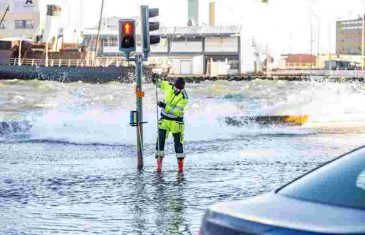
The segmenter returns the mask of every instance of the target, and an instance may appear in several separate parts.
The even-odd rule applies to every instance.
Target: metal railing
[[[12,58],[9,60],[9,64],[23,66],[21,65],[33,66],[37,66],[60,67],[115,67],[128,66],[130,63],[123,58],[117,57],[111,57],[105,58],[101,57],[94,60],[78,59],[36,59],[22,58],[20,59],[16,58]]]

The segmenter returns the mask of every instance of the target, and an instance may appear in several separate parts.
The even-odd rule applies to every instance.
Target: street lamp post
[[[328,51],[329,55],[329,76],[333,75],[332,74],[332,61],[331,46],[331,26],[332,20],[329,25],[329,32],[328,37],[329,43],[328,47],[329,47]]]
[[[97,54],[99,49],[100,41],[100,34],[102,21],[103,15],[104,4],[104,0],[102,0],[100,12],[100,14],[98,26],[98,31],[96,40],[94,60],[95,59],[97,58]]]
[[[331,45],[332,47],[331,42],[331,29],[333,21],[331,21],[329,25],[329,32],[328,36],[329,42],[329,76],[333,75],[332,74],[332,56]]]
[[[310,17],[309,15],[310,19],[310,56],[312,59],[313,52],[313,31],[312,27],[313,29],[312,22],[312,11],[310,11]],[[312,73],[312,60],[310,62],[310,73]]]
[[[332,34],[331,35],[332,29],[332,24],[335,23],[336,28],[335,35],[336,37],[337,31],[337,21],[341,19],[338,17],[339,18],[332,19],[329,24],[329,28],[328,35],[329,45],[327,46],[329,46],[328,50],[329,56],[329,74],[331,77],[332,73],[332,53],[331,49],[332,45],[331,46],[332,42],[331,40]]]
[[[319,41],[321,30],[321,18],[317,15],[315,15],[318,21],[317,39],[317,55],[316,66],[318,69],[319,61]]]
[[[365,19],[365,13],[362,18],[362,26],[361,35],[362,33],[361,38],[362,38],[361,45],[361,68],[363,72],[364,68],[364,35]]]
[[[314,43],[313,34],[313,25],[312,16],[313,16],[317,19],[318,23],[317,34],[317,49],[316,65],[316,69],[318,69],[319,61],[320,42],[320,28],[321,20],[320,16],[318,16],[314,11],[313,13],[311,8],[310,15],[310,52],[312,57],[313,55],[313,41]],[[311,64],[311,71],[312,69],[312,62]]]
[[[318,21],[317,38],[317,57],[315,62],[317,67],[319,63],[319,50],[320,44],[319,46],[320,32],[320,25],[321,21],[319,16],[314,12],[312,8],[310,8],[309,11],[310,30],[310,55],[312,59],[313,53],[313,41],[314,43],[313,34],[313,15]],[[311,60],[310,67],[311,72],[312,74],[313,64]]]

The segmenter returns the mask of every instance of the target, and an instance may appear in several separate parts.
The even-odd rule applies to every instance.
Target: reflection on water
[[[170,233],[179,234],[177,233],[191,234],[188,222],[184,215],[185,213],[186,205],[184,205],[184,191],[186,190],[185,185],[185,180],[183,175],[177,175],[176,180],[171,182],[166,181],[162,175],[157,174],[154,181],[156,189],[153,195],[153,199],[158,202],[156,205],[156,213],[154,213],[154,220],[156,228],[154,232],[156,234],[165,234]],[[170,194],[168,188],[172,188],[170,187],[174,188],[173,194]]]
[[[0,234],[197,234],[202,217],[206,208],[216,202],[241,199],[271,191],[339,155],[363,144],[365,139],[365,125],[361,119],[365,114],[365,96],[363,84],[352,84],[263,81],[247,82],[208,82],[188,85],[190,102],[187,114],[186,171],[183,176],[177,174],[177,165],[172,141],[168,142],[162,175],[155,173],[154,145],[156,130],[155,122],[154,87],[146,83],[145,115],[148,122],[145,127],[145,170],[137,173],[136,167],[135,130],[128,125],[129,113],[136,106],[131,85],[113,83],[100,85],[79,83],[67,84],[33,81],[2,81],[0,88],[0,116],[2,120],[26,120],[29,125],[25,125],[16,132],[8,132],[0,136]],[[226,115],[307,114],[311,117],[306,125],[298,127],[277,126],[265,127],[254,125],[239,127],[230,127],[219,121]]]
[[[271,191],[319,165],[332,159],[342,153],[362,144],[365,136],[341,135],[329,136],[325,135],[307,136],[271,136],[257,137],[250,139],[240,138],[221,142],[187,143],[188,157],[186,163],[186,172],[183,177],[178,175],[175,156],[173,152],[173,143],[168,143],[167,154],[164,164],[164,171],[161,175],[154,173],[155,163],[152,144],[147,146],[145,154],[145,170],[140,173],[136,171],[135,146],[72,145],[60,143],[39,143],[25,142],[0,143],[1,158],[0,173],[0,234],[83,234],[87,233],[108,234],[196,234],[205,209],[214,203],[229,200],[237,200]]]

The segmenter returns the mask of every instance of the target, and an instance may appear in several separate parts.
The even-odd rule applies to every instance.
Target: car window
[[[342,157],[332,162],[297,180],[278,191],[279,194],[300,199],[348,207],[351,207],[365,209],[365,148],[361,148]]]

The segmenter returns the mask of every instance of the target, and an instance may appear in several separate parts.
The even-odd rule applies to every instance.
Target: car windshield
[[[345,155],[337,160],[332,162],[305,176],[297,180],[278,191],[279,194],[295,198],[317,202],[341,206],[365,209],[365,147]]]

